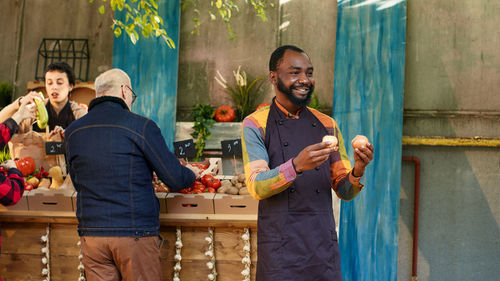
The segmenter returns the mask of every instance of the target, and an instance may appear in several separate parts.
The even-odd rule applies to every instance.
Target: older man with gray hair
[[[181,165],[173,153],[169,151],[158,127],[153,121],[130,111],[136,96],[132,89],[129,76],[121,69],[112,69],[99,75],[95,81],[96,98],[90,102],[88,114],[72,123],[66,130],[65,135],[67,159],[70,176],[78,193],[77,202],[78,233],[80,234],[84,268],[88,281],[99,280],[161,280],[160,247],[159,201],[156,197],[152,183],[152,171],[174,191],[189,187],[194,183],[196,176],[191,170]]]

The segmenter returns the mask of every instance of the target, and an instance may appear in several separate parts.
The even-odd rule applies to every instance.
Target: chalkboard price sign
[[[227,140],[221,141],[221,146],[223,157],[239,156],[241,157],[242,156],[241,139],[235,139],[233,140]]]
[[[55,155],[64,154],[65,152],[64,143],[62,142],[46,142],[45,145],[46,155]]]
[[[193,158],[196,156],[195,147],[194,143],[192,139],[187,139],[189,140],[186,140],[174,142],[175,155],[179,158]]]

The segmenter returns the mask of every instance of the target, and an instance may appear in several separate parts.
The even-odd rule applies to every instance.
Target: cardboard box
[[[213,175],[222,175],[222,159],[220,158],[209,158],[209,162],[210,164],[208,168],[207,169],[208,173],[212,174]]]
[[[0,204],[0,211],[28,211],[28,205],[27,194],[31,191],[24,191],[23,195],[19,201],[15,204],[10,206],[4,206]]]
[[[214,208],[215,214],[258,214],[258,201],[249,195],[240,195],[220,194],[216,194],[214,198]]]
[[[214,214],[214,210],[213,199],[215,195],[214,193],[191,194],[173,193],[168,193],[166,198],[167,208],[167,213],[185,213],[208,214]]]
[[[74,191],[70,189],[59,189],[55,190],[39,189],[34,189],[29,192],[27,196],[28,202],[28,207],[29,211],[73,211],[73,203],[72,196]]]
[[[160,213],[165,213],[167,212],[166,205],[166,199],[167,193],[163,192],[158,192],[160,193],[155,193],[157,198],[158,198],[160,205]],[[73,211],[77,212],[76,211],[77,205],[77,192],[74,192],[71,199],[72,199],[72,203]]]
[[[160,205],[160,213],[165,213],[167,212],[166,201],[167,193],[165,192],[158,192],[156,193],[155,193],[157,198],[158,198]]]

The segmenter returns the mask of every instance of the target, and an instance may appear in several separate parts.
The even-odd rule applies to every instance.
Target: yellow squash
[[[37,109],[37,124],[40,129],[44,129],[47,125],[48,121],[48,113],[45,106],[44,100],[45,98],[42,92],[39,92],[39,93],[41,97],[41,101],[37,98],[34,99]]]

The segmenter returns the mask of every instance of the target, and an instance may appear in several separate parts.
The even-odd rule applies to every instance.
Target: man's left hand
[[[372,143],[368,143],[367,146],[363,146],[354,150],[354,156],[355,162],[354,167],[352,172],[354,177],[361,177],[364,173],[366,166],[370,163],[373,158],[373,154],[374,150]]]

